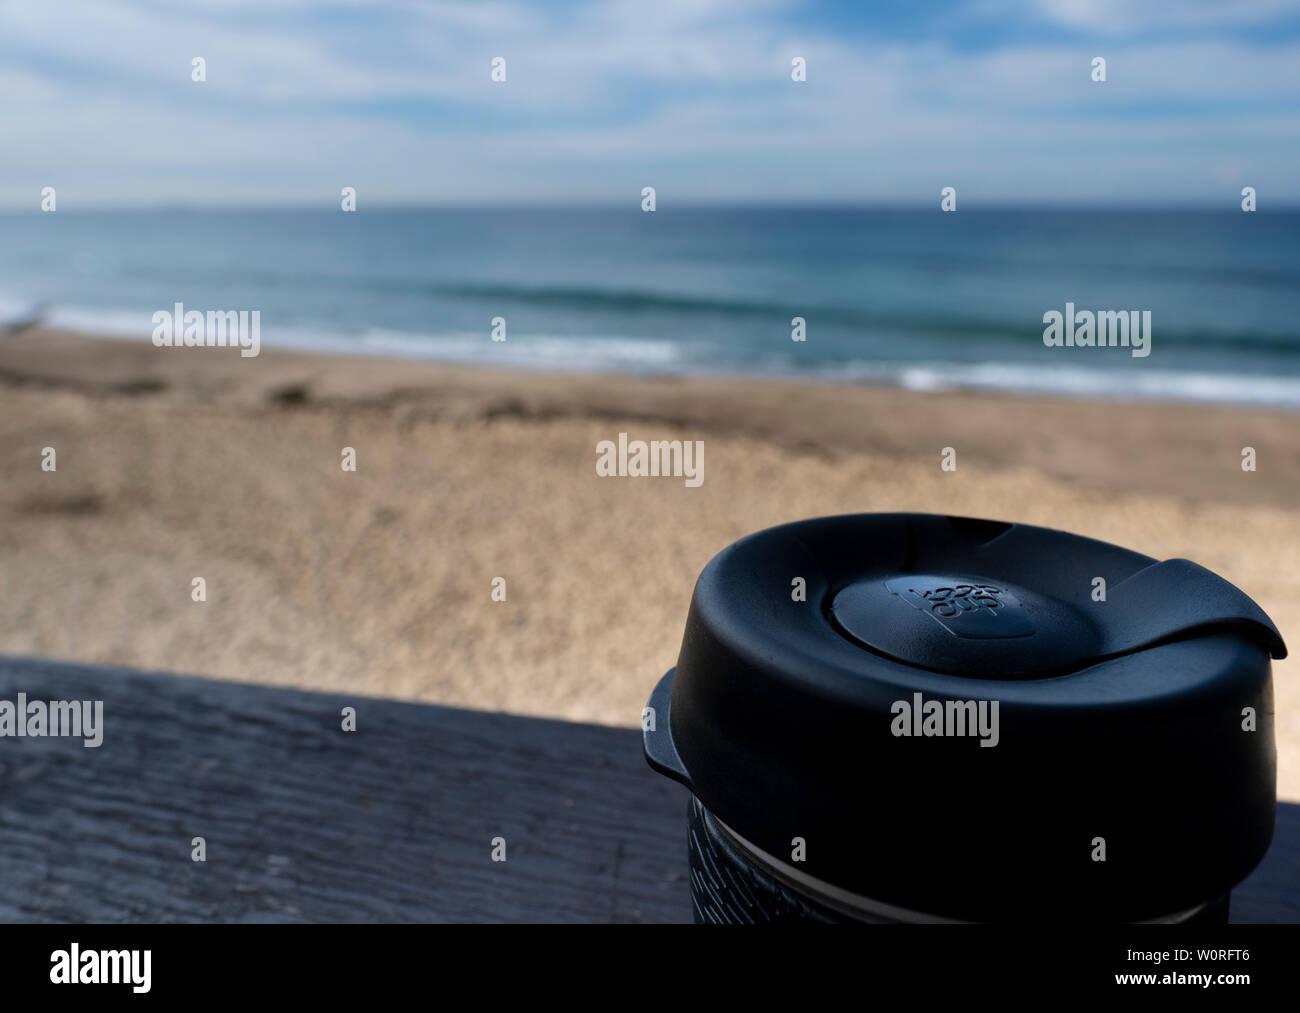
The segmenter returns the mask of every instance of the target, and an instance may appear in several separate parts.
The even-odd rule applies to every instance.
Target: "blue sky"
[[[642,186],[655,185],[660,201],[799,201],[931,203],[944,185],[956,187],[962,203],[1236,203],[1242,185],[1256,186],[1261,207],[1300,203],[1300,3],[1266,0],[1138,2],[1134,0],[1051,0],[809,4],[771,1],[657,0],[647,3],[360,0],[308,4],[282,0],[0,0],[0,207],[33,207],[43,186],[57,186],[60,206],[333,204],[346,184],[367,204],[638,202]],[[789,80],[794,56],[807,60],[807,82]],[[1107,59],[1107,82],[1089,79],[1094,56]],[[490,81],[491,60],[506,59],[507,82]],[[207,81],[191,81],[191,59],[206,59]]]

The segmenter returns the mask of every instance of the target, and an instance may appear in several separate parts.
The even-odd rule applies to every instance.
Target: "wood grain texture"
[[[103,699],[104,745],[86,749],[78,739],[0,739],[0,919],[98,921],[533,922],[689,921],[690,914],[685,835],[686,792],[646,767],[637,731],[479,712],[20,659],[0,659],[0,698]],[[357,732],[340,730],[342,707],[357,707]],[[192,837],[206,838],[207,863],[191,861]],[[493,863],[491,840],[506,838],[508,861]]]
[[[0,658],[0,698],[104,700],[104,744],[88,750],[76,739],[0,739],[0,919],[19,921],[589,922],[688,921],[691,915],[686,858],[686,792],[645,767],[637,731],[473,711],[14,658]],[[1280,804],[1273,847],[1259,868],[1233,892],[1232,922],[1300,922],[1300,805]],[[192,837],[207,839],[207,863],[191,862]],[[491,840],[506,838],[508,862],[491,862]],[[342,732],[340,711],[355,706],[358,731]]]
[[[1279,802],[1272,846],[1262,862],[1250,876],[1232,892],[1229,921],[1236,923],[1300,923],[1300,804]]]

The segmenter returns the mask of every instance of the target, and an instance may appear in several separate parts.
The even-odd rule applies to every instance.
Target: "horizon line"
[[[637,200],[599,201],[365,201],[353,212],[341,212],[336,198],[323,202],[256,202],[206,203],[170,202],[75,205],[62,213],[125,213],[174,211],[197,212],[223,212],[326,211],[351,214],[373,211],[481,211],[504,210],[534,211],[595,210],[658,214],[675,210],[863,210],[898,211],[939,210],[939,201],[896,201],[836,199],[815,200],[802,199],[695,199],[675,201],[652,212],[642,212]],[[951,213],[959,214],[965,210],[1018,211],[1222,211],[1242,214],[1239,198],[1222,202],[1182,199],[1143,201],[968,201]],[[0,204],[0,214],[59,214],[42,210],[40,206]],[[1300,200],[1265,205],[1264,211],[1300,212]]]

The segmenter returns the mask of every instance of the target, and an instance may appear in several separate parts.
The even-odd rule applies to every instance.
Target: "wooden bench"
[[[71,738],[0,738],[0,919],[26,921],[430,922],[435,921],[683,922],[691,920],[685,844],[685,791],[645,767],[638,731],[442,707],[14,658],[0,658],[0,699],[104,700],[104,741],[98,749]],[[1300,921],[1300,805],[1283,804],[1272,850],[1260,868],[1234,892],[1233,921]],[[357,731],[341,730],[343,707],[356,707]],[[191,861],[191,840],[205,838],[206,862]],[[491,860],[495,837],[505,838],[507,862]]]

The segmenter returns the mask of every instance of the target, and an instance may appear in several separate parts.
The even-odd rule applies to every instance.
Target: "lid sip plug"
[[[1258,605],[1222,578],[1188,560],[1157,560],[1107,543],[1028,525],[923,514],[866,514],[808,520],[761,531],[728,547],[708,564],[696,585],[678,661],[651,695],[656,730],[644,732],[646,757],[654,768],[690,787],[704,838],[776,883],[777,895],[863,918],[865,910],[907,912],[924,919],[990,921],[1055,917],[1067,909],[1076,920],[1141,921],[1174,918],[1218,901],[1260,861],[1271,839],[1276,800],[1271,660],[1286,655],[1282,637]],[[693,875],[698,916],[725,921],[725,877]]]

